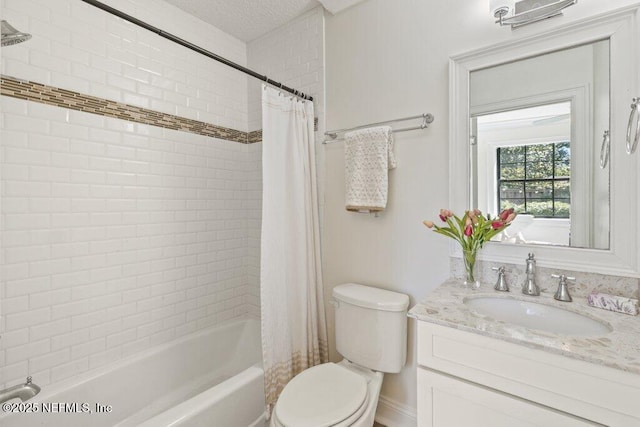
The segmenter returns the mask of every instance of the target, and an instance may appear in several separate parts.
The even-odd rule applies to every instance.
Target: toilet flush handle
[[[336,309],[339,308],[339,301],[336,301],[338,300],[332,298],[329,302],[329,304],[330,304],[336,308]]]

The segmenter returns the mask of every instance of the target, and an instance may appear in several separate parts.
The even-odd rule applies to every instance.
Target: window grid
[[[529,201],[542,200],[549,200],[549,198],[544,198],[528,197],[527,192],[527,183],[536,183],[551,182],[551,193],[550,198],[552,210],[552,215],[534,215],[540,218],[568,218],[569,214],[559,214],[556,204],[557,201],[565,201],[570,204],[570,197],[556,197],[556,183],[563,182],[570,182],[570,177],[557,177],[556,174],[557,163],[558,159],[556,155],[559,146],[568,142],[559,142],[543,144],[534,144],[537,146],[551,146],[551,178],[527,178],[529,175],[529,168],[533,162],[541,164],[540,160],[534,161],[530,161],[528,157],[529,153],[529,149],[532,145],[524,145],[523,161],[502,162],[501,147],[497,147],[497,170],[498,180],[497,190],[498,212],[503,209],[503,199],[501,196],[501,187],[503,183],[521,184],[522,199],[524,203],[524,212],[518,212],[524,214],[529,212],[528,205]],[[500,176],[504,165],[518,165],[523,164],[523,179],[504,179]],[[510,200],[514,198],[505,198],[505,200]],[[513,147],[503,147],[507,149]]]

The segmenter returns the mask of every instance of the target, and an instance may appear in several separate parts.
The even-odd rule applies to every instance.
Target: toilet
[[[357,284],[350,283],[336,286],[332,293],[335,312],[336,349],[345,358],[338,363],[326,363],[309,368],[296,376],[285,386],[274,408],[270,423],[270,427],[372,427],[384,373],[399,373],[406,362],[408,295]]]

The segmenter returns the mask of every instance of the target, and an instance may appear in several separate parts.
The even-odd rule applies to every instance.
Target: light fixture
[[[493,16],[498,20],[494,21],[502,26],[509,25],[514,28],[556,16],[562,15],[562,10],[577,3],[577,0],[522,0],[518,1],[510,0],[490,0],[490,9]]]
[[[31,34],[23,33],[17,30],[6,21],[2,19],[1,24],[1,46],[8,46],[12,45],[28,40],[32,37]]]

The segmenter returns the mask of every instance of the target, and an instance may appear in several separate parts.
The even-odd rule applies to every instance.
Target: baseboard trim
[[[415,409],[402,404],[386,397],[380,395],[375,417],[375,421],[388,427],[417,427],[417,415]]]

